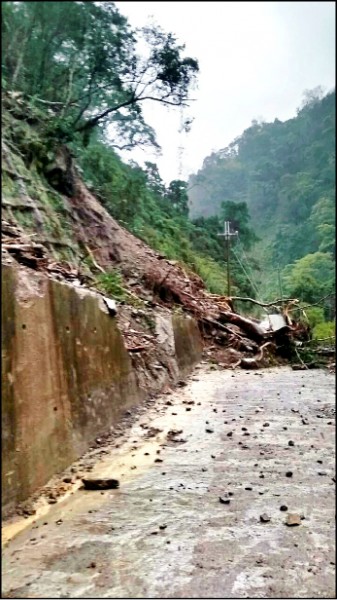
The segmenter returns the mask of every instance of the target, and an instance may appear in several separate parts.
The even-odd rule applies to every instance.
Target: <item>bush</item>
[[[126,300],[127,294],[123,287],[123,280],[122,276],[120,272],[115,270],[108,273],[104,273],[100,274],[97,278],[98,288],[109,296],[117,300],[122,301]]]
[[[335,321],[328,321],[319,323],[314,327],[313,332],[313,338],[316,339],[322,339],[331,338],[332,343],[335,339]]]
[[[309,323],[311,329],[313,329],[319,324],[324,322],[324,309],[319,307],[311,307],[305,310]]]

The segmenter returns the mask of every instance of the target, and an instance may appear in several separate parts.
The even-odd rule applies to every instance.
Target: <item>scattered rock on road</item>
[[[230,499],[224,496],[220,497],[219,498],[219,502],[222,504],[226,504],[226,505],[230,504]]]
[[[288,526],[297,526],[301,524],[301,516],[297,514],[293,513],[289,513],[287,516],[285,523]]]
[[[261,516],[260,514],[260,522],[265,523],[270,522],[271,518],[270,516],[265,513],[264,512]]]
[[[85,489],[92,490],[115,489],[119,488],[119,480],[111,478],[103,478],[87,477],[82,479]]]

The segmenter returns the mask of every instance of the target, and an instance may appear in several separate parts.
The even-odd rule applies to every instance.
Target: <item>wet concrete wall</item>
[[[191,365],[195,365],[201,359],[202,349],[202,342],[201,337],[197,323],[193,318],[188,315],[181,314],[175,314],[172,319],[173,328],[174,332],[175,352],[179,370],[183,374],[189,373]]]
[[[62,470],[87,450],[96,436],[106,432],[118,419],[122,412],[141,401],[145,393],[137,384],[136,372],[125,348],[116,320],[109,315],[101,298],[91,292],[53,281],[38,273],[3,265],[2,273],[2,453],[3,515],[8,514],[15,506],[47,482],[52,475]],[[197,326],[190,317],[179,316],[172,319],[176,355],[171,357],[177,364],[177,375],[185,374],[201,357],[201,342]]]
[[[116,421],[120,413],[138,402],[140,398],[131,364],[115,319],[110,317],[93,294],[87,293],[81,295],[76,289],[45,278],[35,273],[29,274],[4,266],[2,272],[3,299],[2,304],[2,384],[2,464],[3,506],[9,508],[18,501],[22,500],[47,481],[54,473],[63,469],[86,450],[96,435],[107,431],[110,425]]]

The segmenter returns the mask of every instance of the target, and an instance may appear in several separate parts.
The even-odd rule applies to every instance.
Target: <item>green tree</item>
[[[187,217],[188,213],[188,205],[187,182],[180,180],[174,180],[170,182],[170,183],[168,188],[166,192],[166,197],[173,207],[176,212]]]
[[[324,252],[331,252],[335,259],[335,249],[336,227],[335,220],[336,222],[336,213],[335,204],[333,198],[325,196],[318,201],[313,207],[311,212],[310,219],[314,226],[317,232],[319,243],[319,251]]]
[[[296,297],[303,301],[310,303],[316,302],[322,297],[333,292],[335,284],[335,267],[333,259],[329,253],[315,252],[317,253],[309,254],[298,260],[292,265],[288,265],[284,271],[285,280],[288,292],[292,297]]]
[[[246,202],[239,202],[225,201],[227,202],[222,202],[220,216],[223,221],[229,221],[231,226],[232,231],[238,231],[239,237],[244,248],[248,250],[252,247],[253,244],[257,242],[259,238],[257,237],[252,228],[249,227],[250,216]]]
[[[163,32],[159,27],[147,27],[138,32],[132,30],[113,2],[76,1],[56,2],[24,2],[5,2],[2,24],[3,38],[3,72],[10,89],[21,91],[37,103],[48,107],[59,119],[58,127],[60,135],[67,139],[76,132],[81,132],[87,137],[90,130],[98,125],[113,127],[116,136],[127,142],[130,147],[146,138],[149,143],[154,143],[154,132],[143,123],[142,106],[143,101],[155,101],[167,106],[182,106],[188,104],[190,89],[195,81],[199,66],[195,59],[183,55],[184,46],[179,45],[172,34]],[[144,55],[137,54],[137,44],[141,41],[144,48]],[[139,127],[142,135],[137,137]]]

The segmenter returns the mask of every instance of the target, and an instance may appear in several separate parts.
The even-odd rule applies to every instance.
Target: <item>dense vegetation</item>
[[[55,114],[52,124],[53,134],[68,142],[81,132],[86,144],[91,130],[100,125],[113,131],[114,143],[120,142],[129,146],[155,143],[154,133],[144,122],[142,114],[142,102],[147,101],[159,102],[166,105],[180,106],[188,102],[189,92],[198,71],[198,64],[195,59],[183,56],[184,47],[178,45],[174,36],[165,33],[157,27],[144,28],[139,32],[132,31],[126,19],[120,13],[112,2],[51,1],[47,2],[4,2],[2,16],[3,84],[6,89],[19,90],[31,99],[32,104],[43,105]],[[136,52],[139,42],[144,46],[142,56]]]
[[[166,187],[160,178],[156,164],[147,163],[144,169],[133,163],[125,164],[117,154],[118,149],[149,145],[157,146],[155,133],[144,120],[142,110],[143,102],[160,102],[164,107],[186,106],[198,72],[197,59],[184,56],[184,47],[178,45],[174,36],[154,26],[135,32],[112,2],[4,2],[2,23],[3,45],[2,82],[6,98],[23,99],[29,129],[7,123],[11,136],[27,163],[40,169],[41,176],[60,143],[67,143],[87,184],[91,186],[109,212],[124,226],[169,258],[178,260],[201,275],[212,292],[225,293],[226,281],[221,242],[216,240],[216,253],[209,252],[207,231],[203,233],[205,243],[200,242],[197,229],[188,218],[187,183],[182,181],[173,181]],[[142,48],[142,56],[136,51],[140,43]],[[24,115],[16,113],[15,118],[22,119]]]
[[[127,164],[119,158],[118,149],[139,146],[158,146],[155,133],[144,120],[142,109],[144,102],[156,102],[168,108],[188,105],[191,91],[195,85],[199,67],[196,59],[184,55],[184,46],[179,46],[174,36],[154,26],[135,31],[112,2],[4,2],[2,17],[2,83],[6,98],[23,98],[28,110],[25,118],[30,128],[15,136],[22,153],[43,174],[46,164],[52,160],[59,144],[68,144],[86,183],[92,188],[109,212],[124,226],[169,258],[179,260],[202,276],[211,292],[227,293],[226,260],[223,239],[218,235],[227,219],[240,234],[230,253],[232,293],[254,296],[274,297],[279,294],[277,280],[266,277],[267,268],[274,274],[279,268],[284,294],[295,295],[310,304],[333,291],[335,250],[334,173],[334,108],[335,94],[309,97],[296,118],[286,122],[255,123],[228,147],[206,158],[202,170],[187,182],[176,180],[165,186],[155,164],[148,162],[144,169],[131,162]],[[326,303],[321,317],[332,319],[331,304]]]
[[[223,202],[246,203],[252,219],[252,226],[261,240],[247,259],[253,269],[257,258],[260,265],[260,272],[254,271],[254,279],[261,294],[266,298],[282,294],[297,297],[309,304],[317,302],[321,297],[334,293],[335,274],[335,91],[323,96],[319,89],[306,94],[303,105],[295,118],[282,122],[276,119],[273,123],[255,122],[226,148],[214,153],[205,159],[202,169],[190,178],[189,187],[190,211],[196,222],[217,218],[221,213]],[[324,304],[326,318],[332,319],[334,302],[329,299]]]

